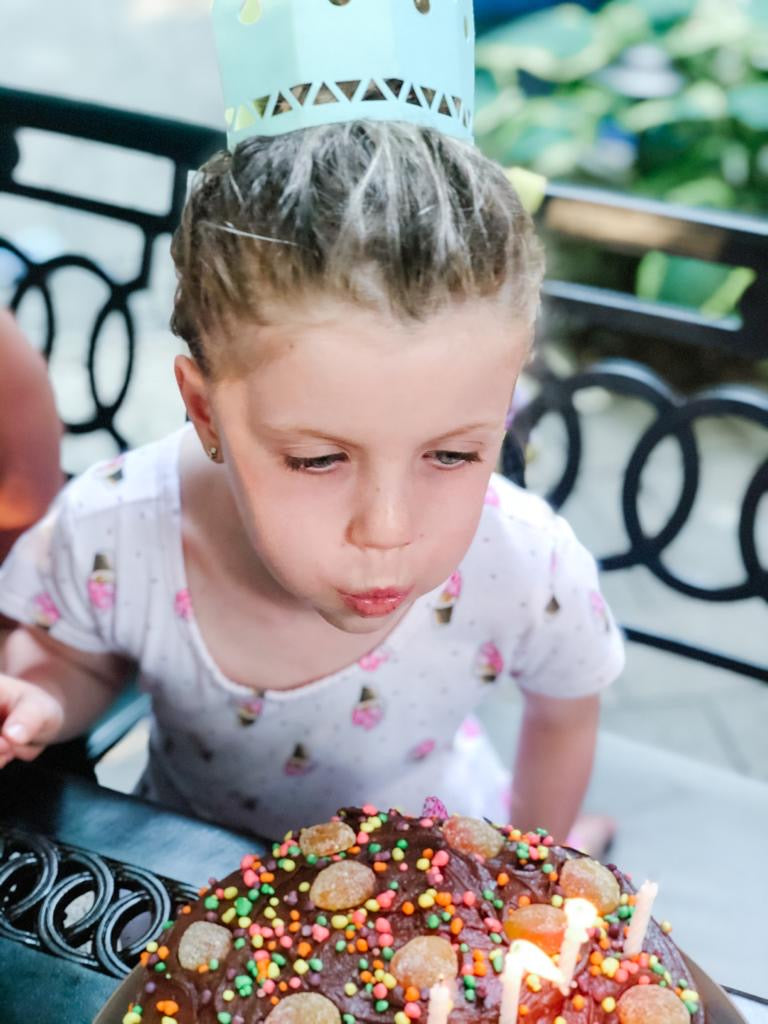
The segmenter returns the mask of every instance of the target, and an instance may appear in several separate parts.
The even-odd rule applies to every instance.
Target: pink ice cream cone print
[[[603,626],[606,632],[610,631],[611,627],[611,621],[607,606],[601,593],[593,590],[589,594],[590,605],[593,613]]]
[[[114,608],[116,588],[114,571],[107,555],[103,553],[97,553],[94,559],[93,569],[87,580],[87,591],[89,600],[93,608],[99,611],[106,611]]]
[[[51,596],[48,592],[41,592],[32,599],[34,622],[40,629],[49,630],[61,619],[61,614],[56,604]]]
[[[374,671],[389,660],[389,653],[383,648],[378,648],[360,657],[357,664],[363,669],[367,671]]]
[[[444,587],[439,597],[435,607],[435,613],[438,624],[448,624],[451,620],[456,602],[460,596],[462,588],[462,579],[460,571],[456,570],[451,575]]]
[[[504,665],[502,656],[498,648],[491,640],[481,645],[478,654],[477,673],[484,682],[491,683],[495,682],[499,675],[502,673]]]
[[[295,746],[292,754],[286,761],[284,765],[284,771],[287,776],[300,776],[305,775],[312,771],[314,767],[309,753],[303,744],[300,743]]]
[[[384,707],[376,692],[368,686],[364,686],[361,691],[360,698],[352,713],[352,723],[356,726],[369,730],[375,728],[382,720],[384,716]]]
[[[412,761],[420,761],[426,759],[434,750],[436,746],[436,740],[429,738],[420,742],[409,751],[408,755],[408,759]]]
[[[553,594],[547,604],[545,609],[546,613],[550,615],[554,615],[559,612],[561,606],[558,600]]]
[[[174,600],[174,612],[177,617],[184,621],[189,621],[192,616],[192,606],[190,594],[188,588],[180,589],[175,595]]]
[[[123,467],[125,459],[124,453],[112,459],[100,466],[97,472],[99,477],[106,482],[112,484],[116,484],[122,481],[124,474]]]
[[[240,724],[244,726],[249,726],[255,723],[261,715],[263,710],[264,702],[262,697],[259,696],[241,703],[238,707],[237,716]]]

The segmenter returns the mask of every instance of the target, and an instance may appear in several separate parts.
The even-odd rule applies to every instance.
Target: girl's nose
[[[413,538],[413,512],[406,487],[383,483],[362,488],[348,527],[348,542],[359,548],[389,550],[404,547],[410,544]]]

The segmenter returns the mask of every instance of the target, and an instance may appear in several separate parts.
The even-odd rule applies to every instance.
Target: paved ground
[[[765,741],[768,687],[634,646],[624,678],[605,699],[604,723],[607,731],[590,798],[594,806],[618,816],[621,832],[616,858],[644,873],[667,865],[669,901],[686,944],[735,985],[767,988],[764,971],[706,943],[689,876],[707,834],[689,826],[685,815],[733,815],[738,807],[739,840],[768,855],[768,779],[768,745]],[[106,5],[86,0],[4,0],[0,36],[0,84],[46,91],[213,124],[219,122],[219,87],[205,18],[206,0],[112,0]],[[706,423],[700,437],[706,455],[702,495],[689,528],[670,552],[670,558],[706,582],[738,579],[739,564],[733,540],[738,495],[758,457],[765,457],[765,441],[732,424]],[[729,608],[693,602],[661,588],[646,572],[637,570],[605,578],[605,589],[622,622],[655,627],[766,662],[766,609],[755,602]],[[622,544],[616,483],[645,414],[633,403],[588,396],[583,400],[587,437],[585,483],[565,510],[580,536],[599,554]],[[133,307],[142,331],[136,379],[121,426],[137,442],[158,436],[183,420],[170,371],[171,356],[179,347],[166,328],[173,283],[167,256],[161,252],[152,292]],[[96,148],[31,137],[22,170],[27,179],[85,191],[155,208],[162,201],[161,170],[150,160],[131,161]],[[39,255],[70,248],[102,259],[118,278],[130,274],[137,255],[137,240],[130,231],[0,197],[0,229]],[[82,325],[103,298],[96,284],[71,271],[57,283],[61,343],[52,369],[62,414],[76,418],[88,398],[78,371],[83,357]],[[643,521],[659,522],[676,498],[675,451],[663,450],[643,491]],[[554,471],[561,447],[555,424],[544,424],[534,441],[530,475],[533,488],[541,488]],[[117,786],[129,785],[142,755],[139,734],[105,767],[105,778]],[[514,739],[515,708],[495,710],[488,719],[499,747],[508,753]],[[122,357],[124,336],[115,322],[97,370],[109,378]],[[83,440],[68,444],[66,458],[69,468],[81,468],[106,449]],[[23,310],[23,321],[32,335],[39,333],[42,311],[30,301]],[[0,258],[0,302],[7,294],[12,267]],[[743,927],[732,896],[717,913]],[[760,543],[764,561],[768,560],[768,517],[763,513]],[[747,888],[741,902],[758,913]],[[699,871],[699,891],[711,882]],[[669,860],[682,860],[678,871],[668,869]],[[765,928],[754,918],[755,934]]]

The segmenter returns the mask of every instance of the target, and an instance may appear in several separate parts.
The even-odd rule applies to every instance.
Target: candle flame
[[[560,970],[543,950],[534,944],[525,940],[515,940],[510,947],[508,955],[518,961],[525,972],[535,974],[544,979],[556,982],[560,980]]]
[[[595,907],[586,899],[575,897],[565,901],[563,908],[567,917],[569,928],[580,929],[585,930],[594,925],[598,915]]]

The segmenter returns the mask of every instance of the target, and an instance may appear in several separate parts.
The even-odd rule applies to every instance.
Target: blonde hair
[[[264,323],[274,304],[319,294],[352,300],[406,319],[422,320],[451,300],[497,296],[507,299],[510,314],[533,321],[543,269],[543,256],[530,219],[501,168],[472,147],[431,130],[404,123],[359,121],[311,128],[272,138],[254,137],[239,144],[234,152],[218,152],[199,170],[171,246],[178,279],[171,329],[187,342],[195,359],[207,375],[221,375],[227,370],[227,329],[242,320]],[[212,333],[224,331],[213,352]]]

